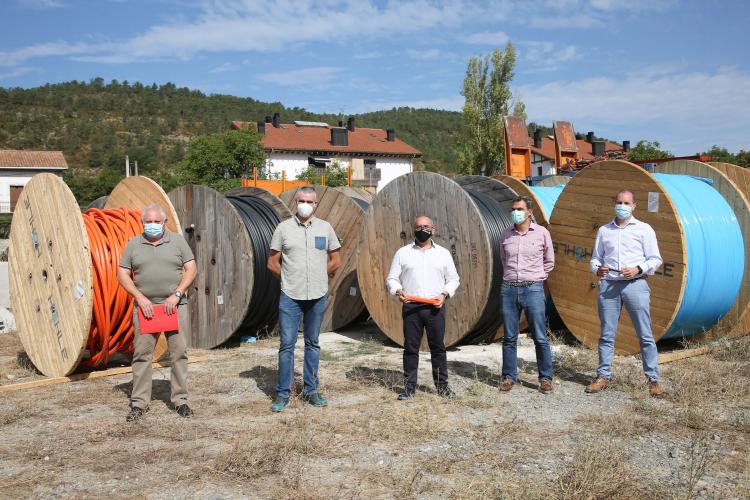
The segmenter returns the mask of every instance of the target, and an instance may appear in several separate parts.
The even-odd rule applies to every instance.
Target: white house
[[[0,150],[0,213],[13,213],[21,192],[28,181],[37,173],[46,172],[52,173],[61,177],[68,167],[62,151],[36,151],[14,150]]]
[[[271,172],[279,176],[285,170],[287,179],[294,179],[302,171],[312,165],[323,168],[331,161],[337,160],[343,168],[352,167],[352,180],[355,185],[380,189],[391,180],[406,173],[412,172],[414,159],[422,156],[421,152],[398,138],[392,129],[387,130],[355,127],[354,118],[350,118],[345,126],[341,121],[338,127],[331,126],[326,123],[298,121],[291,124],[281,124],[278,113],[272,118],[268,117],[263,121],[257,123],[257,129],[262,136],[262,144],[268,156],[267,166]],[[232,126],[237,129],[256,128],[256,124],[247,122],[233,121]]]

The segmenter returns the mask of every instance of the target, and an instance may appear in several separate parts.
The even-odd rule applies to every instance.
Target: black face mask
[[[432,234],[432,231],[426,230],[418,230],[413,234],[415,234],[415,238],[421,243],[423,243],[427,241],[431,238]]]

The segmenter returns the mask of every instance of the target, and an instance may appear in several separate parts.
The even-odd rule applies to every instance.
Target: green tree
[[[334,159],[326,167],[322,173],[315,165],[310,165],[296,176],[298,180],[304,180],[311,184],[319,184],[321,180],[321,176],[325,174],[325,185],[329,187],[344,186],[348,185],[348,170],[342,167],[338,160]]]
[[[641,140],[628,152],[628,159],[634,161],[651,160],[665,158],[669,158],[674,156],[671,152],[661,149],[661,144],[657,141],[651,141]]]
[[[460,172],[467,174],[489,175],[502,168],[504,164],[503,117],[510,114],[525,118],[525,107],[521,101],[513,96],[510,85],[513,78],[516,59],[514,46],[509,41],[504,50],[496,49],[489,55],[473,57],[469,60],[461,94],[465,97],[462,116],[462,124],[456,136],[456,150]]]
[[[241,177],[251,173],[253,167],[264,168],[266,157],[265,152],[260,144],[260,136],[255,132],[244,130],[233,130],[218,133],[200,136],[194,139],[189,145],[184,159],[177,164],[175,175],[180,185],[191,184],[201,184],[209,186],[221,191],[239,186]]]
[[[731,153],[725,148],[714,145],[711,149],[701,154],[711,156],[713,161],[733,164],[737,164],[737,156]]]

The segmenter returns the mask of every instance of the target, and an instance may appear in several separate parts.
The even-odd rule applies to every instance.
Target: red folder
[[[405,295],[405,298],[409,299],[412,302],[427,304],[432,305],[437,305],[440,301],[436,299],[425,298],[409,295]]]
[[[172,315],[167,315],[164,304],[156,304],[152,306],[153,314],[151,319],[145,318],[142,308],[138,307],[139,329],[141,334],[153,334],[168,331],[175,331],[179,329],[178,322],[178,315],[176,311]]]

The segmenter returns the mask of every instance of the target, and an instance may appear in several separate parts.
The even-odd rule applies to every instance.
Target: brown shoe
[[[601,377],[597,377],[590,385],[585,388],[585,393],[597,393],[605,389],[608,385],[609,381]]]
[[[507,392],[511,390],[514,384],[514,381],[509,377],[506,376],[502,378],[502,381],[499,388],[501,392]]]
[[[662,397],[664,394],[664,392],[657,381],[649,381],[649,395],[652,397]]]
[[[554,389],[553,386],[552,380],[548,379],[541,379],[539,387],[539,391],[544,394],[548,394],[552,393]]]

